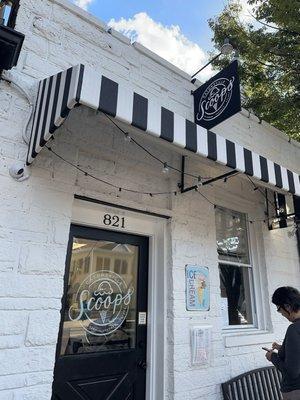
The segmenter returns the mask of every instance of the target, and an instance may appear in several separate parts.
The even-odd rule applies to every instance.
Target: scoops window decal
[[[128,286],[122,277],[114,272],[103,270],[89,275],[81,284],[76,292],[75,301],[69,308],[68,314],[71,321],[79,321],[83,329],[88,333],[92,335],[99,336],[109,335],[118,329],[122,325],[126,318],[129,310],[129,306],[134,292],[134,288]],[[85,324],[88,319],[89,325]]]

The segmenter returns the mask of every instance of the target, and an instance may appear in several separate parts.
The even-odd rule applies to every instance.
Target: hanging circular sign
[[[215,119],[225,110],[229,103],[232,95],[233,85],[235,78],[233,75],[230,79],[226,78],[220,78],[215,80],[206,88],[201,97],[199,103],[199,109],[196,115],[196,120],[199,121],[203,120],[206,121],[211,121]]]
[[[111,271],[106,270],[102,270],[89,275],[81,284],[76,293],[75,302],[69,309],[69,319],[72,321],[79,321],[83,329],[88,333],[95,336],[109,335],[118,329],[123,323],[127,316],[131,299],[134,291],[132,287],[128,288],[127,284],[121,276]]]

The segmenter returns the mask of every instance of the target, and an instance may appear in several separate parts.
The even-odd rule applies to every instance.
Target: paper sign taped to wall
[[[211,347],[211,326],[195,326],[191,328],[191,361],[192,365],[210,365]]]

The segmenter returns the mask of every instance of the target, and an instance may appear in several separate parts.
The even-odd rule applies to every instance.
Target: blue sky
[[[212,17],[216,16],[223,8],[227,0],[155,0],[133,0],[129,1],[119,0],[95,0],[88,6],[88,11],[102,20],[107,22],[113,19],[118,20],[122,17],[126,19],[131,18],[136,14],[141,12],[145,12],[154,20],[168,26],[173,25],[178,25],[185,36],[190,40],[197,43],[205,50],[212,50],[212,45],[211,41],[212,33],[208,25],[207,20]]]
[[[209,60],[210,56],[208,52],[214,50],[212,40],[213,34],[208,25],[208,19],[216,17],[225,7],[229,0],[127,0],[71,0],[112,27],[127,36],[133,41],[137,41],[157,54],[191,75],[195,72]],[[215,73],[209,65],[197,77],[204,82]],[[246,4],[248,0],[238,0],[244,8],[240,15],[245,21],[247,16]]]

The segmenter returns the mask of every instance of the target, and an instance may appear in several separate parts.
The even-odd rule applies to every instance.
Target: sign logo
[[[228,67],[224,69],[199,88],[193,92],[194,98],[195,122],[196,123],[208,129],[209,129],[223,121],[241,110],[240,95],[238,74],[237,67],[237,61],[233,61]]]
[[[212,83],[207,88],[202,95],[199,102],[199,111],[196,115],[197,121],[205,120],[206,121],[211,121],[215,119],[225,110],[228,105],[232,95],[233,84],[235,79],[234,75],[229,79],[225,78],[221,78],[216,80]]]
[[[128,288],[126,283],[121,276],[113,272],[107,270],[103,270],[90,275],[82,282],[77,291],[75,302],[69,309],[69,319],[72,321],[79,321],[83,329],[88,333],[95,336],[102,336],[111,334],[121,326],[127,317],[132,296],[134,291],[133,287]]]

